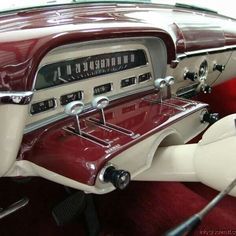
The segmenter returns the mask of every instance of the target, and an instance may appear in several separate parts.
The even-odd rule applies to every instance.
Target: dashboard
[[[101,194],[111,192],[118,186],[112,181],[106,181],[106,171],[112,167],[119,175],[121,170],[125,177],[132,180],[141,180],[142,173],[152,169],[158,158],[156,154],[160,147],[184,144],[206,129],[209,123],[203,121],[204,114],[208,113],[208,104],[193,100],[194,96],[201,92],[209,95],[214,85],[235,77],[236,43],[235,22],[224,17],[187,10],[178,11],[177,9],[151,4],[127,4],[117,5],[108,3],[101,7],[94,5],[93,11],[86,4],[81,7],[45,9],[40,12],[35,11],[16,14],[1,16],[4,26],[0,31],[1,66],[0,71],[0,111],[2,115],[0,119],[0,144],[2,163],[0,170],[0,176],[16,177],[23,176],[39,176],[61,184],[88,192]],[[12,22],[18,17],[19,24],[14,24],[8,29],[8,16]],[[167,181],[172,180],[173,177],[165,177]],[[48,21],[47,18],[58,19],[54,21]],[[164,180],[157,174],[156,179]]]

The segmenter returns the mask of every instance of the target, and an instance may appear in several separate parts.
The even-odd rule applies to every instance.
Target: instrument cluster
[[[149,90],[154,88],[154,78],[164,76],[167,61],[167,57],[165,45],[159,38],[148,38],[116,39],[108,41],[91,42],[87,43],[78,43],[61,46],[50,51],[42,60],[35,78],[34,87],[33,85],[34,95],[31,104],[29,104],[29,114],[25,131],[26,133],[50,123],[66,117],[64,110],[66,105],[73,101],[82,101],[85,105],[85,110],[92,108],[91,103],[94,98],[101,95],[107,96],[111,101],[117,99],[140,92]]]
[[[73,82],[91,78],[94,77],[108,74],[121,71],[138,67],[146,65],[148,63],[145,51],[140,49],[136,50],[133,50],[111,53],[89,56],[63,61],[58,62],[43,66],[38,73],[38,78],[35,85],[35,89],[38,90],[55,86],[71,82]]]

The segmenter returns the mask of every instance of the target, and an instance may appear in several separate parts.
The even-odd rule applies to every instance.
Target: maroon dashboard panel
[[[176,53],[183,53],[187,51],[193,51],[202,49],[222,47],[226,45],[235,45],[236,42],[235,21],[213,14],[199,13],[189,10],[181,10],[161,5],[151,4],[108,4],[80,4],[77,6],[66,6],[62,9],[56,6],[52,7],[27,10],[17,13],[9,13],[0,16],[1,25],[0,28],[0,91],[20,91],[31,90],[38,67],[41,60],[49,51],[56,47],[71,43],[103,39],[152,36],[161,38],[167,46],[168,62],[169,63],[176,58]]]
[[[225,40],[224,33],[220,26],[215,25],[207,23],[201,23],[197,22],[195,23],[188,24],[186,23],[182,23],[178,25],[183,35],[184,40],[185,44],[185,52],[199,50],[207,49],[224,47],[225,45]]]
[[[102,30],[100,29],[79,31],[65,32],[63,33],[59,32],[44,37],[32,39],[25,41],[17,41],[10,43],[0,43],[1,56],[0,61],[1,65],[0,70],[0,91],[26,91],[32,90],[35,76],[40,62],[47,52],[58,46],[71,43],[103,39],[109,39],[114,37],[118,38],[131,37],[139,37],[152,36],[162,38],[165,42],[169,49],[168,52],[168,60],[170,61],[175,58],[175,51],[173,42],[168,34],[161,30],[146,28],[139,29],[126,27],[127,28],[121,28],[117,27],[112,29],[107,28]],[[44,28],[37,30],[39,35],[44,32]],[[36,32],[34,37],[37,37]],[[66,27],[63,29],[66,31]]]
[[[157,26],[153,26],[136,19],[125,17],[121,14],[117,14],[119,8],[116,4],[106,5],[102,7],[91,4],[78,7],[66,7],[63,9],[55,7],[38,10],[29,10],[24,12],[8,14],[0,16],[1,25],[0,30],[0,50],[1,54],[0,61],[0,91],[19,91],[32,90],[34,80],[39,64],[42,59],[48,52],[56,47],[67,44],[72,43],[84,42],[94,40],[117,38],[136,37],[142,37],[149,36],[161,38],[165,43],[168,48],[168,62],[175,58],[175,45],[170,35],[163,29]],[[121,7],[120,11],[133,11],[134,7],[128,6],[126,7]]]
[[[99,118],[99,114],[96,112],[82,116],[80,120],[81,127],[84,134],[83,137],[70,131],[75,125],[75,119],[68,118],[42,128],[25,135],[22,144],[18,159],[28,160],[51,171],[88,185],[93,185],[99,171],[109,160],[128,148],[146,138],[150,135],[163,129],[187,115],[191,114],[196,104],[180,99],[171,99],[165,100],[166,104],[162,104],[155,102],[159,95],[154,94],[150,94],[142,97],[130,97],[125,100],[112,104],[105,112],[107,123],[114,126],[119,129],[112,129],[110,125],[105,126],[99,123],[95,122]]]

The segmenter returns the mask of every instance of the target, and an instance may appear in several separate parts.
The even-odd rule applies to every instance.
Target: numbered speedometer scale
[[[139,50],[126,51],[120,52],[111,53],[95,55],[76,59],[68,61],[54,63],[49,65],[46,65],[41,68],[38,73],[38,77],[35,88],[38,90],[62,84],[79,80],[87,79],[93,77],[107,74],[125,70],[145,65],[147,64],[147,58],[144,50],[139,49]]]

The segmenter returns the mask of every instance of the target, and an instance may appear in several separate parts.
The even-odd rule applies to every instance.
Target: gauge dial
[[[55,63],[43,66],[39,71],[36,82],[35,89],[38,90],[78,80],[88,79],[93,77],[121,71],[134,68],[145,65],[148,63],[145,51],[141,49],[137,49],[139,50],[134,50],[102,54],[89,56]]]

